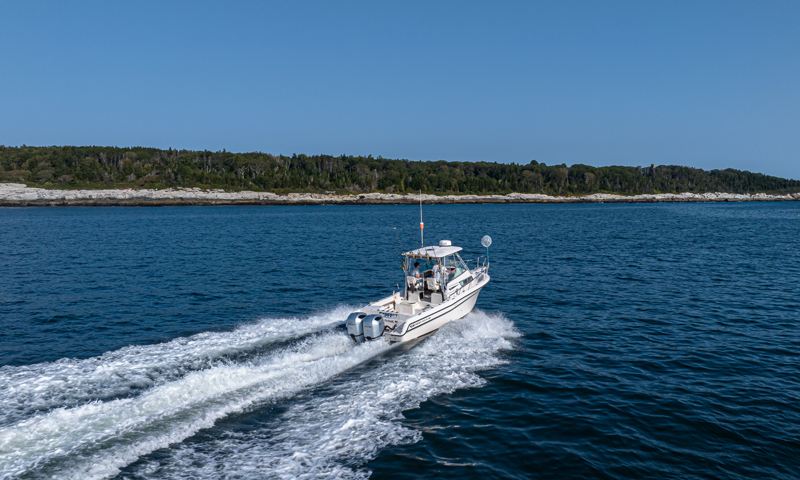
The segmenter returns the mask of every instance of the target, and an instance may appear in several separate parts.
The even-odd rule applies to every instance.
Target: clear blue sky
[[[737,168],[800,179],[800,1],[720,1],[380,2],[117,2],[5,1],[0,2],[0,144],[144,146],[280,153],[360,154],[417,160],[451,160],[611,165],[681,164],[705,168]]]

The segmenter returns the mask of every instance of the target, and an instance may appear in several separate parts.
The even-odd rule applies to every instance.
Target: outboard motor
[[[366,340],[372,340],[383,335],[385,329],[385,325],[383,317],[379,315],[368,315],[363,321],[363,332]]]
[[[349,315],[346,321],[346,327],[349,335],[356,343],[360,343],[364,342],[364,336],[363,321],[367,314],[363,312],[354,312]]]

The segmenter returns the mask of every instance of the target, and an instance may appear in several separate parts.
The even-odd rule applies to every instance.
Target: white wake
[[[83,360],[63,359],[58,361],[17,367],[8,366],[0,367],[0,426],[16,421],[35,412],[57,407],[74,406],[93,400],[124,396],[171,381],[193,371],[208,367],[222,357],[252,350],[267,344],[322,330],[342,321],[352,309],[344,306],[334,310],[303,318],[268,318],[242,326],[230,332],[206,332],[160,344],[128,347]]]
[[[333,394],[296,396],[300,392],[321,384],[391,348],[383,340],[355,346],[342,331],[329,329],[243,362],[215,361],[200,369],[153,384],[137,396],[62,407],[0,427],[0,477],[29,476],[59,478],[108,478],[152,451],[169,447],[166,455],[157,459],[146,457],[133,468],[136,477],[195,478],[265,478],[357,477],[369,474],[360,467],[385,446],[419,440],[420,434],[401,425],[402,411],[414,407],[434,395],[484,384],[475,372],[503,363],[497,352],[510,347],[509,339],[519,336],[509,321],[500,316],[475,312],[464,319],[448,325],[414,349],[350,375],[331,387]],[[289,408],[270,426],[245,435],[232,431],[208,441],[201,448],[180,442],[228,415],[279,401],[288,401]],[[237,332],[209,334],[201,338],[214,348],[225,350],[223,338]],[[260,341],[256,335],[245,334],[239,345]],[[140,362],[121,362],[126,365],[144,365]]]

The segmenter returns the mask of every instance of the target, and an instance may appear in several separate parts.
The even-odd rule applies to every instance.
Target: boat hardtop
[[[488,257],[478,256],[472,269],[460,256],[461,247],[453,246],[449,240],[441,240],[438,246],[427,246],[402,253],[403,268],[405,277],[403,290],[374,302],[350,314],[346,322],[348,333],[357,343],[383,336],[391,343],[403,342],[433,333],[446,323],[463,317],[473,310],[481,289],[490,281]]]
[[[438,258],[444,258],[462,251],[462,247],[452,246],[449,241],[446,240],[439,243],[445,243],[445,246],[430,246],[410,251],[405,254],[406,256],[410,256],[414,258],[425,258],[429,257]]]

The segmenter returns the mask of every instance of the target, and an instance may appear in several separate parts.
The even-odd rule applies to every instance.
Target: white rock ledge
[[[221,205],[246,204],[299,205],[330,204],[414,204],[419,202],[419,194],[387,194],[377,193],[342,195],[295,193],[280,195],[268,192],[243,191],[239,192],[227,192],[217,189],[181,188],[159,190],[137,189],[68,190],[30,188],[22,184],[0,183],[0,206],[100,206],[127,205],[131,206],[164,205]],[[449,204],[456,203],[629,203],[759,201],[800,201],[800,192],[782,195],[713,193],[648,194],[631,196],[600,194],[567,197],[532,194],[511,193],[506,195],[421,195],[425,203]]]

